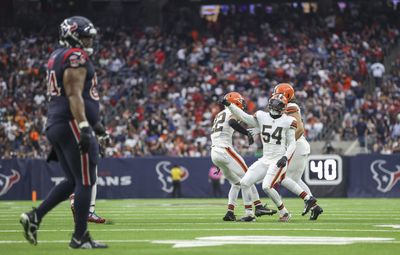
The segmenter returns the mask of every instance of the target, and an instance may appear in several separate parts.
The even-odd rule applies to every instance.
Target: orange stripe
[[[270,186],[271,189],[275,184],[277,180],[280,175],[281,172],[283,168],[280,168],[278,172],[273,180],[273,181]],[[288,166],[294,154],[294,151],[293,153],[289,159],[287,163],[287,167]],[[283,180],[285,176],[285,175],[284,173],[283,178],[280,179]]]
[[[294,113],[298,111],[298,108],[294,106],[289,106],[291,107],[287,107],[286,110],[287,113]]]
[[[247,172],[248,169],[245,163],[241,161],[241,159],[228,147],[226,148],[225,148],[228,153],[242,168],[244,172]]]

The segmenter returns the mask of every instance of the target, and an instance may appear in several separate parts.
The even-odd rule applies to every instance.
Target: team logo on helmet
[[[397,170],[396,171],[392,171],[388,170],[382,166],[387,163],[386,162],[385,160],[376,160],[371,163],[370,169],[373,175],[373,179],[377,182],[377,190],[384,193],[389,192],[396,184],[400,179],[400,166],[396,165]]]
[[[17,171],[13,169],[11,170],[12,174],[13,175],[8,176],[3,174],[0,174],[0,196],[4,195],[5,194],[10,190],[12,186],[20,180],[20,173]]]
[[[161,189],[165,192],[170,193],[173,191],[171,173],[171,167],[170,169],[171,162],[167,161],[160,161],[156,166],[156,171],[158,176],[158,180],[160,181],[162,185]],[[186,180],[189,176],[189,172],[185,167],[181,166],[180,167],[183,172],[181,180],[181,182]]]

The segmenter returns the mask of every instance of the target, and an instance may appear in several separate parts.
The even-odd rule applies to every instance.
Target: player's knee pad
[[[246,188],[251,188],[249,187],[253,184],[246,178],[242,178],[244,179],[241,179],[240,184],[240,186]]]

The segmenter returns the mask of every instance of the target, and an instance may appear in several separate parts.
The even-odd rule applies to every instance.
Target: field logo
[[[370,168],[373,175],[373,179],[378,183],[377,190],[378,190],[384,193],[389,192],[396,184],[400,179],[400,166],[396,164],[397,171],[392,171],[388,170],[382,166],[387,163],[386,162],[385,160],[377,160],[373,161]]]
[[[10,190],[12,186],[20,180],[20,173],[17,171],[13,169],[11,170],[12,174],[13,175],[8,176],[1,174],[0,175],[0,196],[4,195],[5,194]]]
[[[158,180],[162,183],[162,188],[161,188],[164,192],[171,193],[172,193],[173,189],[172,185],[171,170],[171,162],[167,161],[162,161],[156,164],[156,171],[158,176]],[[189,176],[189,172],[185,167],[181,166],[179,166],[183,172],[182,179],[181,177],[181,182],[186,180]]]
[[[347,245],[357,243],[390,243],[394,241],[394,238],[366,237],[324,237],[319,236],[315,237],[311,236],[212,236],[208,237],[200,237],[190,240],[158,240],[152,241],[152,243],[161,244],[171,244],[173,248],[185,248],[208,247],[227,245]]]

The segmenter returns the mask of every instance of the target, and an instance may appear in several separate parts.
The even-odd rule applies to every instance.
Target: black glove
[[[231,104],[225,97],[219,101],[219,103],[225,106],[229,106]]]
[[[249,133],[247,134],[249,145],[249,146],[253,144],[254,143],[254,139],[252,135]]]
[[[52,161],[58,162],[58,158],[56,153],[54,149],[52,147],[51,149],[47,156],[46,161],[48,164],[51,160]]]
[[[110,144],[111,140],[110,137],[105,128],[100,122],[97,122],[93,127],[93,131],[94,131],[97,137],[99,143],[101,147],[106,147]]]
[[[282,168],[286,166],[287,162],[287,160],[288,160],[286,156],[281,156],[283,157],[279,160],[278,161],[276,165],[278,166],[276,167]]]
[[[84,127],[80,129],[80,133],[79,148],[82,153],[83,154],[88,153],[90,146],[92,135],[92,131],[90,127]]]

